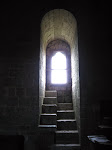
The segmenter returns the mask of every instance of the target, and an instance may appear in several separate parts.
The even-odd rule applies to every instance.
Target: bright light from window
[[[58,52],[55,54],[56,55],[52,57],[52,62],[51,66],[53,66],[50,68],[59,70],[62,69],[66,69],[66,56],[60,52]]]
[[[51,78],[51,82],[54,84],[63,84],[67,83],[67,81],[66,70],[52,70],[51,74],[52,74]]]
[[[54,84],[66,84],[67,82],[67,72],[66,68],[67,70],[66,63],[66,56],[60,52],[58,52],[55,54],[56,55],[52,57],[51,64],[51,83]]]

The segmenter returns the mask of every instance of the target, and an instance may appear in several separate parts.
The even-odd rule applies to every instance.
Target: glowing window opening
[[[67,70],[66,57],[63,53],[62,55],[62,52],[58,52],[52,57],[51,62],[51,83],[54,84],[66,84],[67,82]]]

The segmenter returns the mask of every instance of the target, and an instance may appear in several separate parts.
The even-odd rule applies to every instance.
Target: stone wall
[[[76,38],[74,42],[74,48],[72,48],[71,53],[71,62],[72,66],[71,64],[72,72],[72,97],[73,105],[75,112],[77,124],[77,128],[79,132],[79,136],[81,141],[81,136],[80,125],[81,127],[80,118],[80,86],[79,71],[79,59],[78,44],[78,36],[76,31],[75,33],[76,34],[75,36]]]
[[[111,75],[112,77],[112,73],[110,72],[111,64],[110,60],[111,60],[109,41],[108,40],[110,31],[109,28],[109,18],[107,17],[106,17],[108,13],[104,11],[103,7],[100,7],[100,12],[99,9],[94,12],[94,8],[97,8],[92,6],[87,10],[83,9],[76,18],[77,19],[78,33],[78,44],[79,56],[79,60],[80,88],[80,95],[81,99],[80,101],[81,133],[81,137],[82,149],[87,150],[88,141],[87,136],[89,135],[96,134],[96,130],[100,122],[102,114],[101,110],[101,106],[102,102],[108,103],[108,101],[112,101],[111,90],[112,80]],[[108,29],[104,30],[106,26]],[[105,110],[106,112],[109,110]],[[112,106],[111,102],[110,105]],[[108,23],[108,27],[107,26]]]
[[[38,98],[39,94],[38,75],[38,66],[37,62],[35,62],[29,59],[26,60],[17,58],[16,59],[12,59],[8,60],[4,59],[0,60],[0,67],[2,68],[0,71],[0,134],[9,134],[7,133],[14,134],[24,134],[30,132],[34,132],[34,131],[37,127],[39,116],[38,117],[39,111],[39,102]]]
[[[41,114],[42,110],[41,110],[43,102],[43,100],[45,96],[45,92],[46,78],[46,50],[45,52],[44,47],[43,49],[41,44],[40,48],[40,52],[39,67],[39,116]]]

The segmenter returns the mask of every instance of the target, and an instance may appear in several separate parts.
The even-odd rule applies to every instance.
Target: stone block
[[[19,106],[33,106],[37,105],[38,107],[38,102],[39,104],[38,99],[37,97],[31,97],[27,96],[29,97],[19,97]]]
[[[38,87],[33,87],[31,88],[26,88],[26,96],[38,96]]]
[[[16,88],[16,96],[21,96],[19,97],[24,96],[25,96],[25,89],[23,88]]]
[[[72,103],[58,103],[57,106],[57,110],[72,110],[73,108],[73,107]]]
[[[56,125],[57,123],[57,115],[55,114],[41,114],[40,120],[40,124],[43,125]]]
[[[45,97],[44,100],[44,102],[42,103],[47,104],[57,104],[57,98],[55,97]]]
[[[8,106],[18,106],[18,97],[16,96],[12,96],[14,97],[4,97],[2,103],[3,105]]]
[[[57,97],[57,91],[45,91],[45,97]]]
[[[79,139],[78,130],[74,130],[66,131],[68,130],[65,130],[61,131],[56,131],[56,143],[59,144],[69,144],[73,143],[74,144],[78,144],[79,143]]]
[[[76,120],[72,119],[61,119],[63,120],[60,119],[58,120],[57,121],[57,129],[60,130],[76,130],[77,129]]]
[[[12,96],[16,96],[16,89],[14,88],[9,88],[9,94],[7,95]]]
[[[55,104],[43,104],[42,107],[42,112],[45,113],[56,113],[57,111],[57,105]]]
[[[57,119],[75,119],[75,112],[72,110],[58,110],[57,113]]]

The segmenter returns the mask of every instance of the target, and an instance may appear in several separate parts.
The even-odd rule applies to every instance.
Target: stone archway
[[[49,43],[53,41],[58,39],[59,40],[65,41],[70,46],[71,54],[71,69],[72,87],[72,98],[73,106],[75,111],[77,123],[77,126],[80,134],[80,100],[79,81],[79,67],[78,48],[78,42],[77,27],[77,23],[75,17],[69,11],[62,9],[54,9],[45,14],[45,15],[42,20],[41,25],[41,36],[40,41],[41,39],[40,48],[40,68],[39,85],[39,89],[40,107],[40,112],[41,110],[41,104],[42,106],[46,85],[46,50]]]

